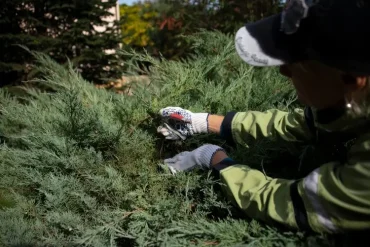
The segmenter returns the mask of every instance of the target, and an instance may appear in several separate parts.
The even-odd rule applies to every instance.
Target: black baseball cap
[[[256,66],[277,66],[307,60],[315,60],[349,73],[360,76],[370,76],[370,0],[288,0],[282,13],[266,18],[254,23],[249,23],[238,30],[235,39],[236,51],[242,59],[249,64]]]

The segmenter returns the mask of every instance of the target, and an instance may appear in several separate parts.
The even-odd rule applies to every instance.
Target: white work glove
[[[210,144],[206,144],[190,152],[186,151],[178,154],[172,158],[166,159],[165,158],[164,162],[169,168],[173,174],[182,171],[188,171],[193,169],[197,167],[204,169],[210,169],[212,159],[216,152],[221,151],[225,151],[224,149],[218,146]]]
[[[191,111],[183,109],[179,107],[167,107],[162,109],[161,109],[159,114],[161,115],[163,121],[163,125],[159,126],[157,130],[159,134],[160,133],[165,136],[166,139],[171,140],[184,140],[189,137],[193,135],[204,133],[208,133],[208,113],[192,113]]]

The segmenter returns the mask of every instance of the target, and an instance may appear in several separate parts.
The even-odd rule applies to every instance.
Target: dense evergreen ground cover
[[[137,83],[132,97],[97,88],[82,79],[71,67],[66,69],[42,54],[34,54],[38,59],[38,69],[44,74],[34,85],[42,85],[43,91],[34,87],[27,89],[27,94],[15,96],[6,89],[0,91],[1,114],[0,119],[1,146],[0,151],[0,246],[208,246],[240,246],[246,244],[250,246],[321,246],[329,244],[326,238],[267,226],[262,223],[244,217],[224,199],[216,181],[203,171],[196,171],[174,177],[163,165],[162,160],[183,150],[190,150],[206,142],[210,142],[224,146],[232,156],[255,168],[264,169],[269,175],[294,177],[299,168],[286,160],[269,165],[275,160],[282,160],[282,153],[292,151],[276,143],[258,143],[249,149],[232,149],[216,136],[198,136],[183,143],[166,142],[155,132],[160,120],[155,113],[164,106],[180,106],[196,112],[210,112],[216,114],[224,114],[228,111],[264,110],[275,108],[289,110],[297,106],[291,85],[274,69],[261,69],[249,67],[236,56],[232,37],[212,32],[203,32],[189,38],[193,44],[194,55],[185,61],[159,61],[145,55],[130,53],[133,66],[137,60],[146,60],[152,63],[149,86]]]

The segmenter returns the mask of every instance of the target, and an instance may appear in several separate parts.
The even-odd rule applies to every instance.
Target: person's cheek
[[[298,99],[301,103],[305,105],[310,106],[312,102],[311,102],[310,98],[310,93],[305,86],[305,84],[301,82],[303,81],[297,79],[297,78],[293,76],[292,78],[292,82],[296,92]]]

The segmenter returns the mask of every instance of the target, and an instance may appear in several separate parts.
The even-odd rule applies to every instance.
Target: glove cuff
[[[219,151],[225,151],[224,149],[216,145],[208,144],[206,144],[197,149],[195,154],[197,163],[203,167],[208,168],[212,167],[211,166],[211,162],[214,155]]]
[[[194,134],[197,134],[208,133],[208,119],[209,113],[193,113],[192,116],[192,125]]]

